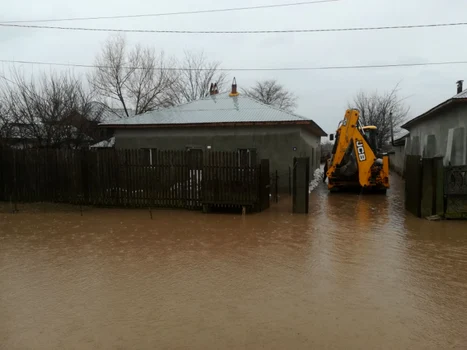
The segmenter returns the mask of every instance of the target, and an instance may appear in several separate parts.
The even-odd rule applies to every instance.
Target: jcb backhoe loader
[[[389,160],[387,155],[381,154],[377,148],[377,142],[376,138],[377,128],[374,126],[363,126],[359,120],[359,111],[354,109],[350,109],[346,111],[345,118],[339,124],[336,135],[331,157],[327,161],[327,170],[326,175],[328,179],[328,189],[332,191],[351,189],[356,189],[381,192],[385,193],[389,186]],[[335,139],[331,133],[330,140]]]

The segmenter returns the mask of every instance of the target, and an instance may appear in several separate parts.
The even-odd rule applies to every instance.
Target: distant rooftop
[[[403,125],[401,127],[405,129],[409,128],[427,117],[434,115],[435,112],[438,112],[446,107],[451,106],[456,103],[463,103],[467,102],[467,90],[462,90],[462,81],[458,81],[458,87],[461,91],[452,97],[441,103],[432,108],[426,112],[418,116],[407,122]]]
[[[114,147],[115,143],[115,137],[111,137],[110,139],[101,141],[97,143],[90,146],[90,148],[110,148]]]
[[[268,105],[262,103],[242,94],[232,97],[226,93],[211,95],[208,97],[178,106],[147,112],[130,118],[116,119],[110,121],[99,123],[103,126],[121,128],[129,127],[148,126],[158,127],[165,126],[212,125],[235,124],[307,124],[313,127],[314,132],[322,137],[328,135],[311,119]]]
[[[128,118],[123,108],[111,108],[104,104],[100,102],[92,102],[92,113],[96,115],[94,116],[103,123],[108,123],[119,119]],[[132,109],[127,109],[128,113],[131,117],[135,115],[135,111]]]

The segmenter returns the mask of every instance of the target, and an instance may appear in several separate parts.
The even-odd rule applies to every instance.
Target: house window
[[[256,166],[256,149],[238,149],[237,154],[238,152],[238,166],[241,167],[252,167]]]

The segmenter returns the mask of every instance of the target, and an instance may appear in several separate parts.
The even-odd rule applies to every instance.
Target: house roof
[[[406,133],[406,134],[394,140],[393,145],[394,146],[404,146],[407,138],[409,137],[410,133]]]
[[[309,125],[318,136],[328,136],[313,120],[259,102],[245,95],[230,97],[228,93],[222,94],[212,95],[208,97],[178,106],[148,112],[132,117],[100,123],[101,126],[120,128],[141,127],[172,127],[208,125],[218,125],[285,124],[302,124]]]
[[[463,103],[467,102],[467,89],[437,105],[426,112],[418,116],[407,122],[400,127],[407,129],[413,126],[417,123],[430,116],[432,116],[437,112],[439,112],[445,108],[453,105],[459,103]]]

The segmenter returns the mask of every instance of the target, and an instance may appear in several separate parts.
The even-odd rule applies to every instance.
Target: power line
[[[246,7],[227,8],[219,9],[211,9],[188,11],[146,14],[124,15],[105,16],[87,17],[77,17],[53,19],[20,20],[1,21],[0,23],[31,23],[52,22],[75,21],[91,20],[114,19],[133,18],[152,17],[169,16],[180,15],[201,14],[205,13],[228,12],[239,11],[254,10],[272,8],[288,7],[308,5],[341,1],[339,0],[317,0],[315,1],[307,1],[282,4],[275,4]]]
[[[374,27],[335,28],[319,29],[296,29],[274,30],[250,30],[236,31],[213,31],[203,30],[199,31],[183,30],[163,30],[141,29],[124,29],[102,28],[74,27],[50,26],[34,25],[10,24],[0,23],[0,26],[5,27],[30,28],[35,29],[45,29],[60,30],[81,31],[104,32],[146,33],[186,34],[255,34],[288,33],[305,33],[328,32],[341,32],[364,31],[382,30],[403,29],[428,28],[466,26],[467,22],[455,22],[453,23],[423,24],[415,25],[382,26]]]
[[[467,60],[465,61],[451,61],[429,62],[402,63],[386,64],[362,65],[338,66],[326,66],[304,67],[284,67],[262,68],[218,68],[219,71],[295,71],[318,70],[331,70],[354,69],[390,68],[399,67],[431,66],[442,65],[450,65],[467,64]],[[86,68],[93,68],[108,69],[113,67],[108,66],[104,66],[85,64],[58,63],[54,62],[27,61],[20,60],[0,60],[3,63],[23,64],[40,65]],[[210,70],[209,68],[201,69],[196,68],[170,67],[163,68],[157,68],[160,69],[169,71],[192,70]],[[126,69],[143,70],[149,68],[127,66]]]

